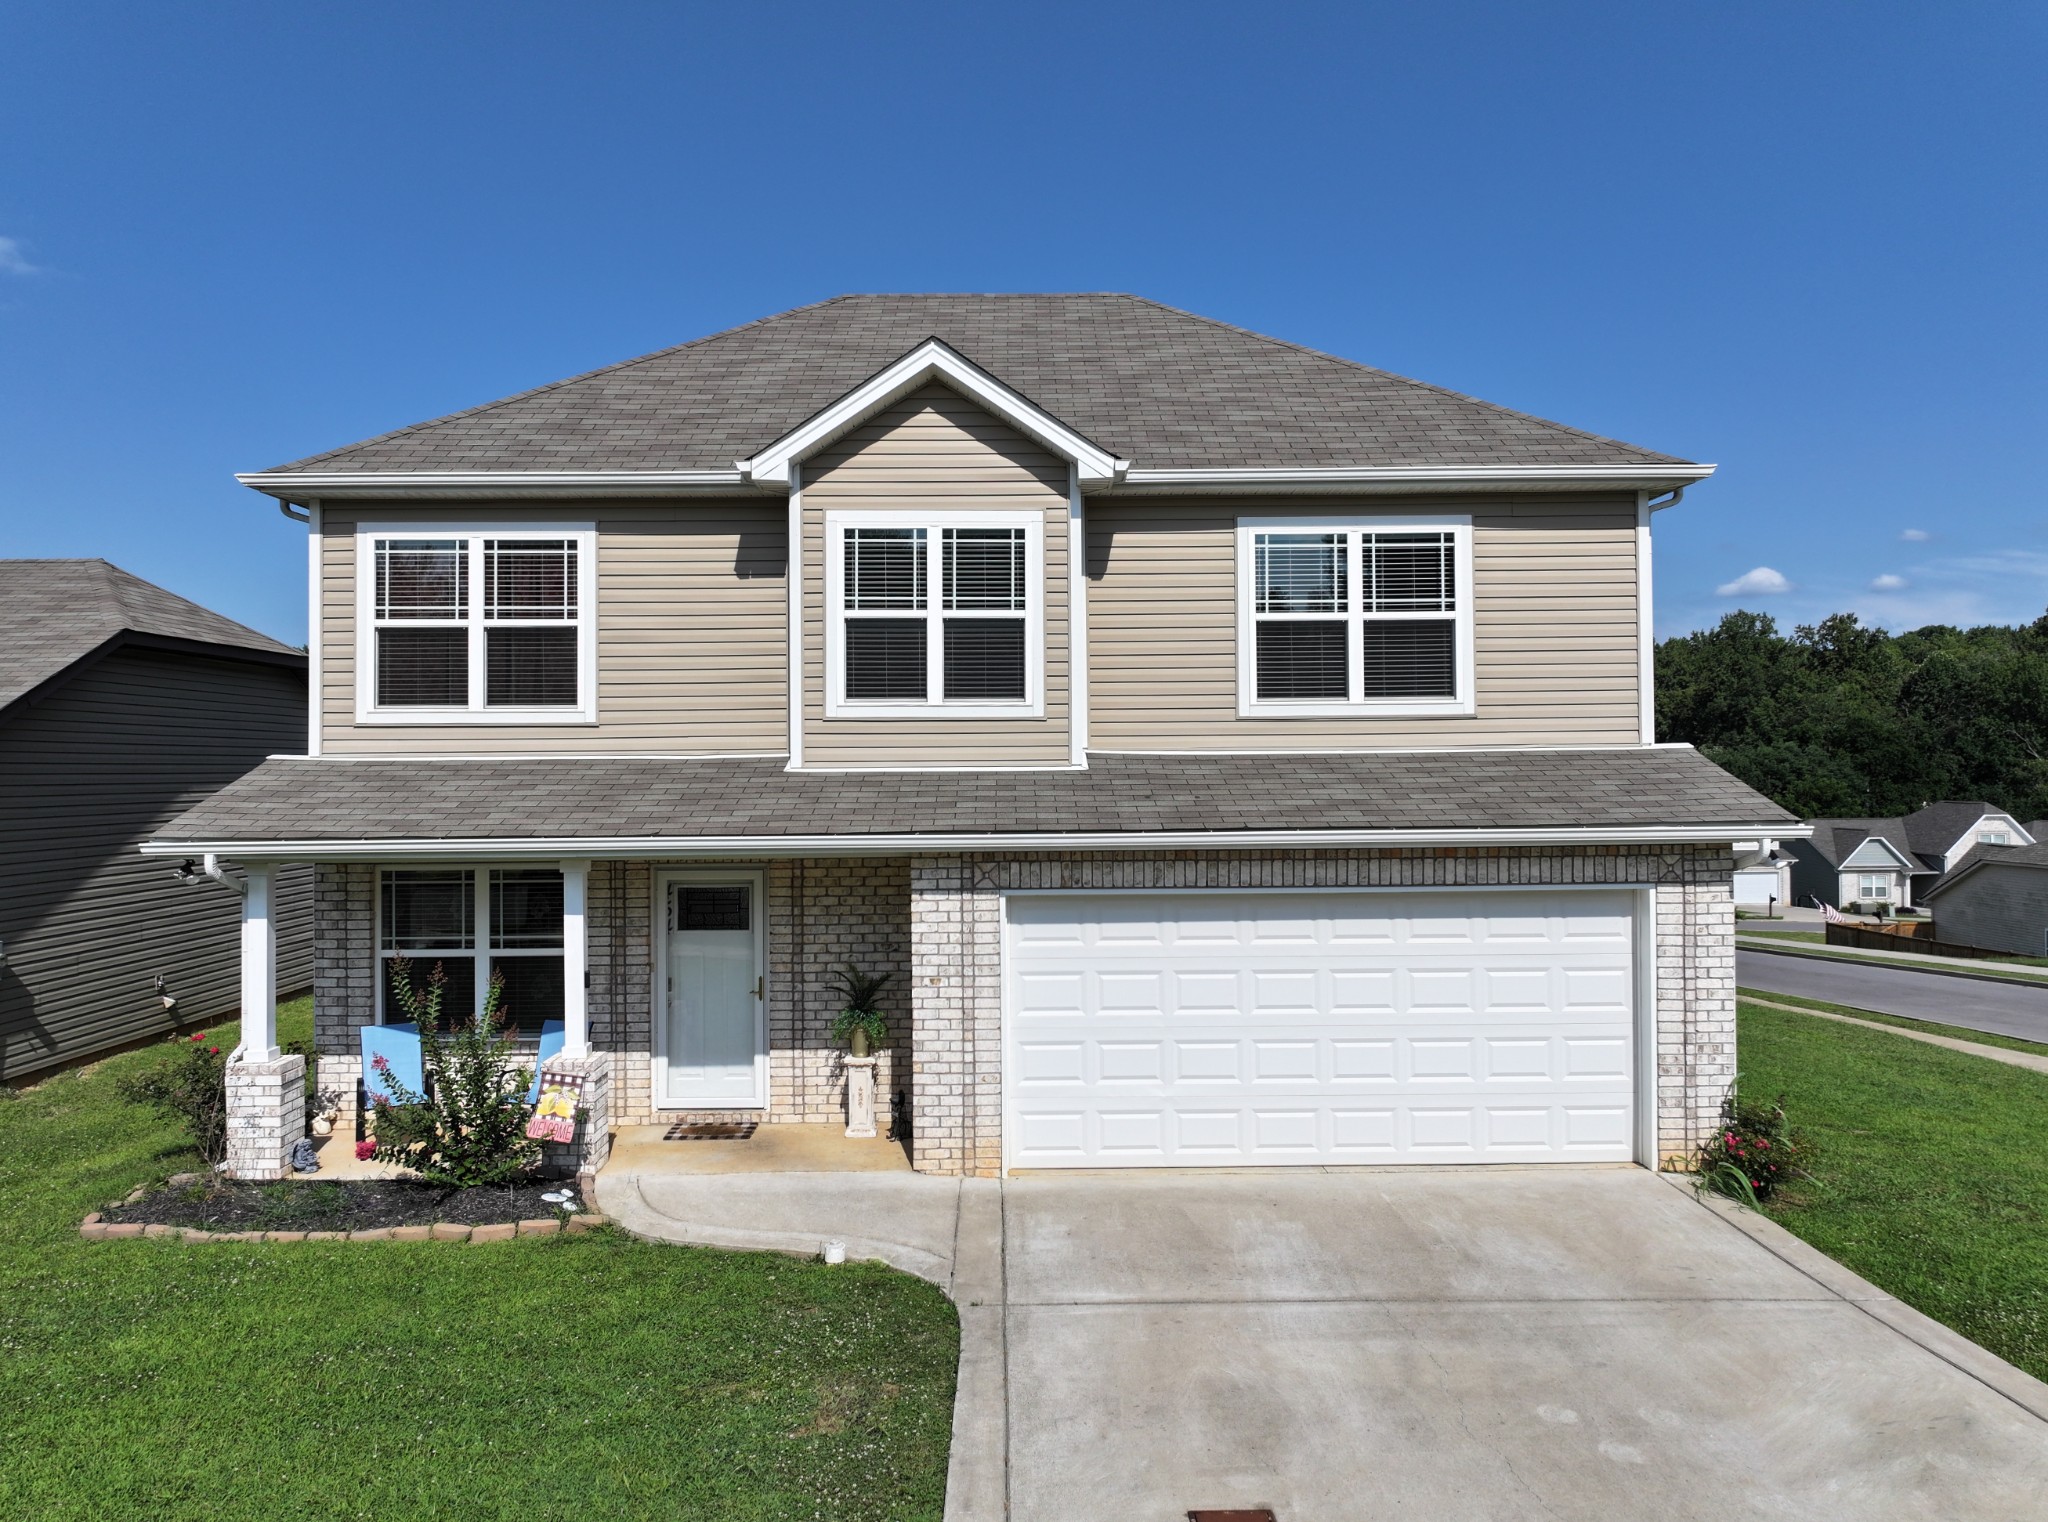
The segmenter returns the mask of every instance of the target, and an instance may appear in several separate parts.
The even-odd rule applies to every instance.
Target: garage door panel
[[[1006,1004],[1012,1167],[1316,1162],[1628,1159],[1632,1152],[1632,922],[1624,893],[1331,893],[1312,894],[1049,894],[1011,898]]]

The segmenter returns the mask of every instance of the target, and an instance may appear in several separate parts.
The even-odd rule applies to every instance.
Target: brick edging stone
[[[583,1234],[610,1224],[608,1217],[597,1213],[582,1213],[566,1218],[533,1219],[475,1226],[443,1222],[425,1226],[384,1227],[349,1231],[263,1231],[221,1232],[151,1223],[108,1223],[101,1212],[92,1212],[82,1220],[78,1233],[87,1240],[115,1240],[135,1238],[176,1238],[186,1242],[253,1242],[276,1243],[318,1241],[450,1241],[483,1243],[557,1234]]]

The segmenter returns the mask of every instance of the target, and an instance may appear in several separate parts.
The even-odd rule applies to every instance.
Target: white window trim
[[[1238,713],[1240,717],[1281,718],[1468,716],[1475,714],[1472,527],[1470,514],[1394,514],[1349,513],[1338,515],[1244,516],[1237,520],[1237,585]],[[1381,533],[1450,531],[1453,536],[1455,613],[1453,617],[1456,697],[1445,699],[1368,699],[1356,702],[1320,700],[1258,700],[1256,680],[1256,584],[1254,544],[1256,534],[1279,532],[1329,533],[1337,531]],[[1350,548],[1352,594],[1359,592],[1357,539]],[[1348,625],[1368,616],[1352,613],[1345,619]]]
[[[1858,871],[1856,901],[1890,901],[1895,895],[1896,885],[1893,874],[1881,872]],[[1879,891],[1867,891],[1867,885],[1876,883]]]
[[[827,717],[1031,719],[1044,717],[1044,636],[1043,515],[1035,512],[975,511],[944,512],[848,509],[828,511],[825,516],[825,712]],[[921,703],[848,699],[844,693],[844,530],[851,528],[922,528],[927,530],[927,573],[928,607],[923,615],[935,630],[945,615],[942,605],[941,532],[946,528],[1022,528],[1025,532],[1025,699],[1021,702],[951,702],[933,698]],[[943,645],[935,632],[927,651],[928,690],[937,691],[943,678]]]
[[[355,540],[355,658],[356,666],[355,719],[358,724],[400,726],[443,725],[491,726],[596,724],[597,720],[596,642],[597,534],[593,523],[523,522],[364,522],[357,526]],[[577,673],[579,702],[575,707],[484,707],[484,621],[480,611],[483,588],[483,539],[512,538],[568,538],[577,542]],[[389,538],[462,538],[467,546],[472,605],[467,615],[471,701],[463,707],[377,707],[376,698],[375,540]]]
[[[386,872],[463,872],[471,878],[472,905],[471,948],[403,952],[416,965],[430,971],[434,962],[462,956],[480,964],[474,990],[472,1018],[481,1017],[490,979],[484,965],[500,959],[560,957],[564,960],[564,1026],[568,1027],[569,924],[566,871],[563,948],[490,948],[490,873],[494,870],[560,870],[560,862],[507,862],[478,865],[469,863],[387,864],[377,866],[372,908],[372,943],[376,1025],[403,1023],[388,1006],[384,965],[394,954],[384,946],[383,904]]]

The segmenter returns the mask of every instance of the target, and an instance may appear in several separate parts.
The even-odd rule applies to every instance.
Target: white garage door
[[[1011,1168],[1627,1160],[1633,1156],[1633,899],[1627,891],[1024,893],[1007,898],[1005,1138]]]
[[[1779,872],[1774,869],[1737,870],[1733,876],[1733,901],[1737,904],[1763,906],[1775,899],[1783,903],[1782,886]]]

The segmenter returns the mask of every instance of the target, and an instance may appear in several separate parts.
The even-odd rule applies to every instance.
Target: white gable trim
[[[1917,862],[1910,861],[1894,846],[1881,836],[1872,835],[1868,837],[1843,858],[1839,870],[1898,870],[1910,872],[1922,869]],[[1874,859],[1866,855],[1873,847],[1877,848],[1886,860]]]
[[[938,379],[946,382],[1004,421],[1073,464],[1084,487],[1112,485],[1129,465],[1079,434],[936,338],[929,339],[752,457],[736,462],[736,468],[751,485],[779,492],[790,489],[792,468],[802,459],[921,386]]]

